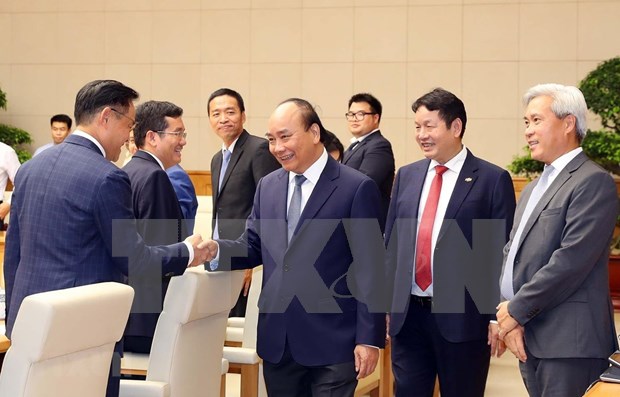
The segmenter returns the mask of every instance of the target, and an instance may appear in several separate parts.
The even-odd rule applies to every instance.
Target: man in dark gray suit
[[[208,100],[207,110],[212,129],[222,141],[222,149],[213,156],[211,166],[213,209],[213,238],[236,239],[245,231],[245,221],[250,214],[257,185],[260,178],[281,167],[269,150],[267,140],[249,134],[243,126],[246,120],[244,101],[239,93],[231,89],[221,88],[212,93]],[[252,273],[249,269],[238,302],[231,311],[231,316],[244,317],[248,294]]]
[[[542,84],[530,88],[525,95],[525,136],[533,158],[545,163],[544,174],[525,188],[518,204],[510,240],[504,250],[504,266],[501,282],[502,296],[507,300],[498,305],[499,336],[520,361],[520,370],[530,396],[579,397],[608,365],[607,358],[617,347],[612,305],[609,297],[608,268],[609,246],[618,210],[618,201],[615,185],[609,174],[587,158],[580,146],[586,132],[586,103],[582,93],[575,87],[556,84]]]
[[[7,335],[9,339],[21,303],[26,296],[37,293],[108,281],[122,282],[126,276],[140,276],[151,273],[153,268],[161,268],[161,274],[182,274],[188,265],[195,266],[205,261],[206,253],[199,249],[200,236],[193,236],[180,243],[164,246],[148,247],[137,232],[132,206],[130,180],[125,172],[111,162],[117,161],[124,143],[135,126],[135,109],[133,101],[139,97],[137,92],[115,80],[97,80],[86,84],[77,94],[75,104],[76,129],[64,142],[45,151],[22,166],[16,175],[11,221],[6,240],[4,271],[6,285]],[[119,379],[117,374],[110,377],[106,396],[118,396]]]
[[[394,177],[395,167],[395,162],[391,144],[381,133],[379,128],[382,112],[382,106],[379,100],[369,93],[360,93],[350,97],[348,111],[345,115],[348,122],[349,130],[353,136],[351,145],[344,151],[343,163],[367,175],[376,182],[381,194],[382,216],[384,222],[387,214]]]

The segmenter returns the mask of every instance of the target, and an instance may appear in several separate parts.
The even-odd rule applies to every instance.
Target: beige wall
[[[72,113],[75,94],[85,82],[106,77],[120,80],[141,92],[141,100],[153,99],[170,100],[185,108],[185,121],[189,134],[183,164],[186,169],[206,171],[219,143],[209,128],[205,102],[211,91],[226,85],[239,91],[246,100],[248,131],[261,136],[265,131],[268,116],[278,102],[290,96],[301,96],[316,104],[327,128],[337,133],[346,144],[349,136],[344,117],[348,98],[356,92],[371,91],[384,105],[382,129],[394,146],[398,167],[421,157],[413,139],[411,101],[437,85],[452,91],[464,100],[469,117],[465,142],[476,154],[504,167],[523,145],[520,97],[526,88],[541,81],[575,84],[601,61],[620,54],[620,1],[452,0],[25,0],[0,0],[0,86],[8,93],[9,111],[0,113],[0,120],[30,130],[35,140],[33,149],[49,141],[49,117],[55,113]]]

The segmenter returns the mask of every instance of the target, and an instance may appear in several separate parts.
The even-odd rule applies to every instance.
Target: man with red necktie
[[[483,397],[491,354],[496,350],[497,334],[491,332],[490,321],[494,319],[493,303],[500,297],[497,276],[501,270],[502,248],[508,238],[515,207],[514,189],[508,172],[473,155],[462,143],[467,118],[463,102],[449,91],[438,88],[417,99],[412,106],[415,117],[415,137],[426,159],[402,167],[396,176],[386,226],[386,238],[389,278],[394,280],[394,284],[389,333],[392,339],[392,360],[397,396],[420,397],[432,396],[437,375],[442,397]]]

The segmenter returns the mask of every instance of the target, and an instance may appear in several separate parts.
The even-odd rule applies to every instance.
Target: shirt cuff
[[[194,252],[193,247],[189,242],[185,241],[183,243],[187,246],[189,253],[189,257],[187,266],[189,267],[189,265],[193,262],[194,258]]]
[[[210,261],[209,265],[211,270],[214,271],[219,267],[219,263],[220,253],[219,244],[215,239],[214,241],[217,246],[217,253],[215,257]]]

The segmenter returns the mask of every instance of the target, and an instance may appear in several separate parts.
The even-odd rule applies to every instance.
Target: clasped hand
[[[217,243],[213,240],[209,239],[207,240],[203,240],[200,234],[194,234],[188,237],[187,237],[185,241],[192,245],[194,252],[194,258],[192,262],[187,267],[192,267],[197,266],[206,262],[210,261],[217,256],[218,251],[218,247]]]

